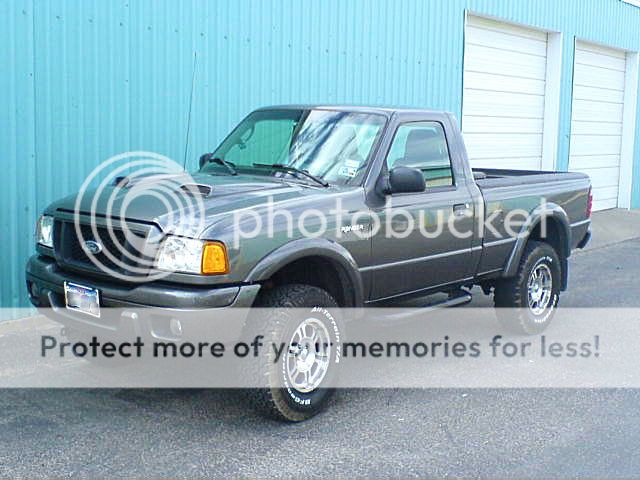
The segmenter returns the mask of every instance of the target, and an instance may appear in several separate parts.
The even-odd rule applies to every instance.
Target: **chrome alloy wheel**
[[[545,264],[538,264],[529,275],[528,284],[528,302],[529,308],[534,315],[541,315],[550,304],[552,296],[552,274],[550,268]]]
[[[331,356],[331,341],[328,330],[322,322],[314,318],[308,318],[299,325],[294,332],[291,339],[288,354],[285,360],[287,377],[291,387],[300,392],[306,393],[314,390],[319,387],[328,370]]]

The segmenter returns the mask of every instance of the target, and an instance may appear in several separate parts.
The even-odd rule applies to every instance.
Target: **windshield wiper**
[[[214,163],[223,166],[228,170],[231,175],[236,175],[238,174],[235,168],[235,164],[232,162],[223,159],[219,157],[214,157],[212,153],[205,153],[200,157],[200,161],[201,167],[208,163]]]
[[[254,167],[263,168],[268,168],[294,174],[298,174],[310,179],[323,186],[324,187],[329,187],[329,183],[316,176],[309,173],[308,171],[301,169],[288,165],[275,163],[275,164],[252,163]]]

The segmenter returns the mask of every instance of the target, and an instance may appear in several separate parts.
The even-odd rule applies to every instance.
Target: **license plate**
[[[99,318],[100,316],[99,290],[93,288],[80,285],[69,282],[65,282],[64,285],[66,308],[70,310],[76,311]]]

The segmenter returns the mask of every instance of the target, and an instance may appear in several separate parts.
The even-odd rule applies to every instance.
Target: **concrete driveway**
[[[0,392],[0,477],[90,476],[237,477],[443,477],[638,477],[640,473],[640,390],[555,390],[356,390],[339,392],[329,410],[304,424],[288,425],[265,420],[247,411],[234,391],[121,390],[7,391]],[[637,283],[640,272],[640,237],[640,227],[625,236],[614,237],[572,257],[570,289],[561,299],[563,306],[640,307]],[[612,216],[596,214],[596,228],[610,232],[612,227],[602,227]],[[615,212],[625,224],[640,216]],[[486,298],[476,294],[475,306],[491,305]]]

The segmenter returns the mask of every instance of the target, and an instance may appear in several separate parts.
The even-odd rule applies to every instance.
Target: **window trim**
[[[447,132],[444,124],[437,120],[412,120],[398,123],[396,127],[383,160],[383,167],[387,176],[389,173],[388,158],[396,139],[399,129],[406,125],[430,123],[439,125],[442,131],[447,148],[447,152],[451,172],[452,184],[431,187],[427,187],[424,192],[418,192],[408,193],[405,195],[425,194],[423,193],[450,191],[458,189],[459,185],[457,177],[455,173],[449,140],[447,136]]]

